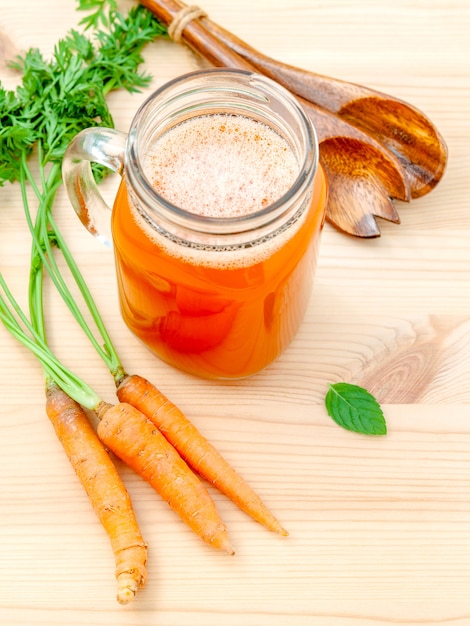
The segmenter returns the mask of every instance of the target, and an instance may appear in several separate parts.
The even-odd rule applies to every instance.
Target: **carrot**
[[[219,515],[214,502],[203,484],[177,452],[154,425],[139,410],[127,403],[112,405],[102,402],[96,410],[100,421],[97,431],[102,442],[129,466],[149,482],[152,486],[180,517],[207,543],[230,554],[235,554],[228,538],[227,530]]]
[[[145,584],[146,574],[147,546],[142,537],[133,509],[129,495],[118,473],[107,452],[98,438],[82,407],[53,382],[49,382],[46,387],[46,412],[71,463],[92,504],[93,508],[110,539],[116,562],[116,578],[118,582],[117,601],[122,604],[127,604],[132,601],[138,589]]]
[[[259,497],[248,484],[178,408],[171,402],[149,381],[137,374],[123,378],[117,390],[119,400],[133,405],[161,430],[163,434],[192,468],[226,495],[242,510],[269,529],[284,536],[288,534]]]

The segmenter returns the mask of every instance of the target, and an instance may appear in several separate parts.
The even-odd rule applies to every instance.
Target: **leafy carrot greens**
[[[0,317],[11,333],[28,345],[42,361],[48,375],[71,391],[70,380],[77,400],[87,406],[97,400],[89,388],[61,368],[46,346],[42,306],[42,268],[44,261],[59,291],[77,318],[77,310],[64,282],[60,282],[51,250],[53,245],[61,248],[81,290],[86,293],[86,287],[52,219],[52,209],[57,191],[62,183],[61,166],[65,151],[72,138],[82,129],[98,125],[115,126],[106,99],[111,90],[124,89],[131,93],[148,86],[151,77],[139,69],[143,62],[142,48],[158,36],[166,34],[166,28],[149,12],[141,6],[133,7],[126,16],[117,11],[115,0],[81,0],[78,9],[96,11],[88,25],[94,27],[91,38],[73,29],[55,46],[51,59],[46,59],[38,49],[32,48],[8,64],[20,74],[21,82],[15,90],[7,90],[0,83],[0,184],[19,182],[27,222],[35,240],[32,253],[29,296],[31,323],[20,310],[0,273]],[[116,372],[120,365],[106,346],[102,348],[86,329],[96,348],[109,358],[111,369]],[[37,204],[36,209],[37,222],[33,225],[33,212],[30,207],[28,188],[32,189]],[[36,168],[29,163],[34,149],[37,155]],[[11,312],[17,312],[16,320]]]
[[[56,267],[51,251],[52,244],[60,247],[82,291],[86,293],[86,287],[53,222],[52,209],[56,194],[62,182],[61,166],[65,151],[72,138],[83,129],[94,126],[114,127],[114,123],[106,99],[108,93],[117,89],[124,89],[131,93],[141,90],[149,84],[151,77],[141,70],[143,48],[157,37],[166,33],[166,28],[148,11],[140,6],[132,8],[126,16],[117,11],[114,0],[81,0],[79,9],[96,9],[99,14],[88,25],[94,27],[91,37],[72,29],[55,47],[51,59],[46,59],[38,49],[31,49],[11,62],[10,66],[21,74],[21,84],[14,90],[6,90],[0,83],[0,184],[19,182],[25,212],[30,230],[36,235],[31,268],[30,307],[33,322],[40,314],[36,299],[34,282],[39,280],[43,262],[47,258],[47,270]],[[50,271],[56,286],[77,318],[78,311],[59,274]],[[115,373],[119,368],[119,364],[106,346],[102,349],[86,329],[98,350],[111,361],[110,365]],[[33,224],[33,211],[30,206],[28,188],[32,189],[36,202],[37,225]],[[37,155],[37,167],[31,166],[30,159],[34,149]],[[4,308],[8,299],[4,286],[2,300]],[[96,176],[102,177],[105,170],[96,170]],[[38,337],[28,339],[37,343]],[[7,312],[3,309],[3,322]]]
[[[24,157],[28,157],[38,142],[42,145],[42,166],[51,163],[60,163],[69,142],[81,130],[88,127],[101,125],[112,127],[114,123],[105,99],[110,90],[125,89],[132,93],[150,84],[150,76],[138,68],[143,63],[142,48],[158,36],[166,33],[166,28],[140,5],[129,11],[127,17],[112,9],[107,15],[107,29],[95,30],[93,39],[73,29],[55,46],[52,58],[48,61],[38,49],[31,49],[11,62],[9,66],[21,72],[21,83],[15,91],[5,90],[0,84],[0,186],[7,182],[20,181],[25,168]]]
[[[108,26],[109,18],[108,16],[110,11],[117,11],[117,0],[78,0],[78,10],[91,12],[86,16],[79,23],[87,28],[97,28],[101,26]]]

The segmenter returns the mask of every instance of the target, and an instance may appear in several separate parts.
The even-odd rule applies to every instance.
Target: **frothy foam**
[[[209,217],[237,217],[253,213],[271,204],[283,195],[294,182],[298,173],[298,164],[294,154],[285,139],[264,124],[245,117],[229,115],[211,115],[188,120],[178,125],[159,138],[148,155],[144,167],[147,175],[157,192],[173,204],[198,215]]]
[[[198,215],[209,217],[238,217],[256,212],[280,198],[294,183],[299,171],[299,165],[295,155],[286,140],[263,123],[242,116],[217,114],[190,119],[174,127],[157,139],[144,160],[144,173],[158,193],[172,203]],[[167,253],[195,265],[225,269],[248,267],[269,257],[289,240],[303,221],[302,217],[293,226],[274,238],[269,238],[254,247],[243,249],[203,249],[183,246],[158,234],[142,217],[137,211],[133,210],[134,217],[149,238],[165,249]]]

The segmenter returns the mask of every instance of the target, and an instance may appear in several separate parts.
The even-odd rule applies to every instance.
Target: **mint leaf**
[[[375,398],[365,389],[356,385],[341,382],[334,384],[330,384],[329,389],[325,397],[325,403],[328,414],[336,423],[345,429],[359,433],[370,435],[385,435],[387,432],[386,422],[381,407]]]

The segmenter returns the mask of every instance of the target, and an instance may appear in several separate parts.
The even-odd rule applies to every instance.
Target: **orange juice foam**
[[[262,123],[245,117],[229,115],[212,115],[197,118],[183,122],[158,139],[157,144],[147,156],[144,168],[156,190],[173,204],[197,215],[216,218],[239,217],[255,212],[269,205],[279,198],[291,187],[298,173],[299,167],[296,158],[286,141],[278,134]]]
[[[171,203],[199,216],[214,218],[234,218],[241,217],[260,211],[277,200],[290,189],[298,174],[299,167],[296,157],[286,140],[263,123],[246,117],[219,114],[195,118],[181,123],[159,138],[144,160],[144,172],[157,192]],[[244,266],[253,264],[272,254],[274,249],[283,245],[283,239],[276,239],[246,254],[223,252],[211,253],[192,248],[188,250],[159,239],[158,244],[166,247],[168,254],[183,255],[188,262],[205,266],[226,267]],[[151,238],[158,236],[136,215],[137,220]]]

